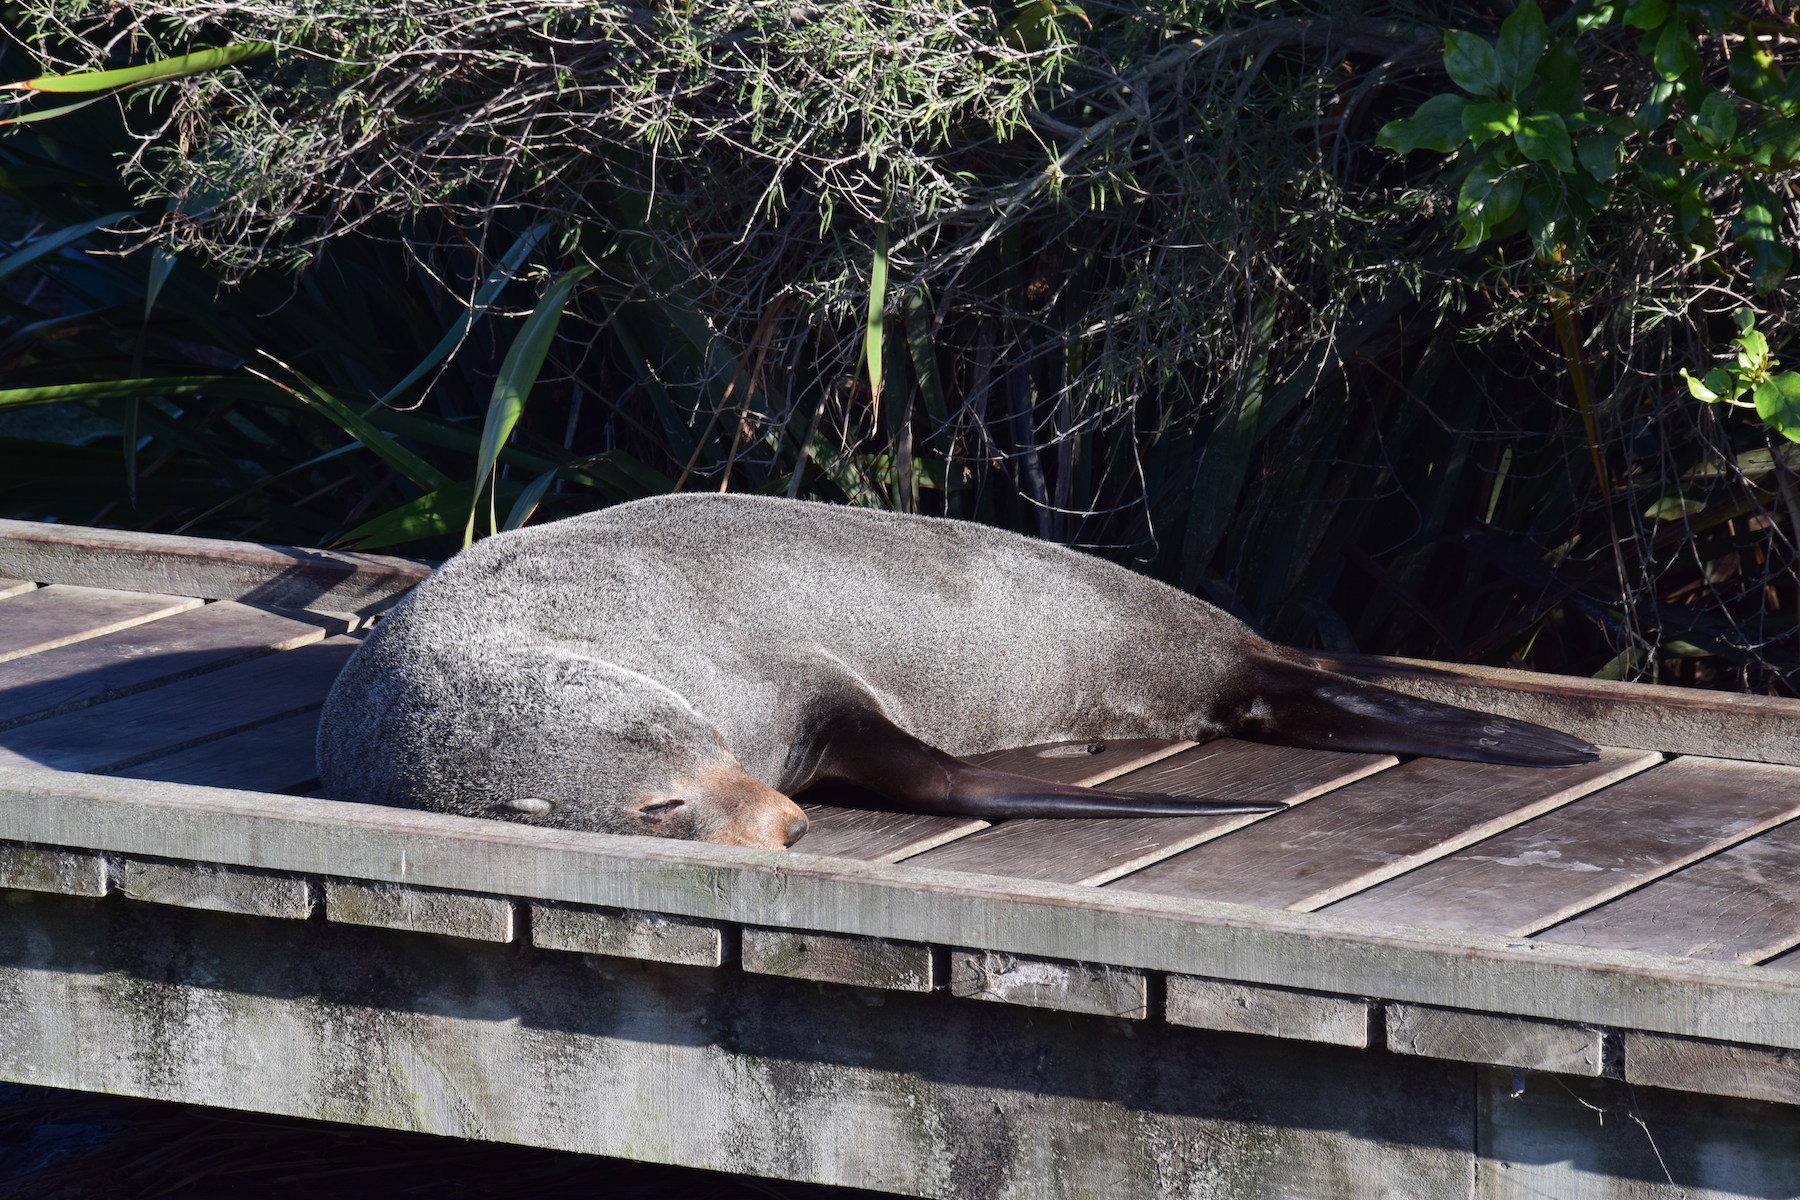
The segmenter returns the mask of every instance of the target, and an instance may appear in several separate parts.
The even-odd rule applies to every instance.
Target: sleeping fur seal
[[[1170,815],[1263,810],[1271,806],[1058,786],[968,765],[955,755],[1066,739],[1229,735],[1296,746],[1547,765],[1592,761],[1594,746],[1540,726],[1425,701],[1331,674],[1200,600],[1113,564],[1055,545],[961,521],[732,494],[681,494],[645,500],[486,539],[447,562],[374,630],[345,669],[324,706],[318,756],[328,796],[593,831],[646,834],[779,848],[800,838],[807,821],[789,796],[829,779],[866,787],[906,810],[980,817]]]

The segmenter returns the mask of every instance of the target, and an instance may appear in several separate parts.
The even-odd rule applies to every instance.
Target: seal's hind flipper
[[[1421,699],[1287,660],[1259,655],[1249,676],[1254,697],[1233,733],[1248,739],[1306,748],[1408,754],[1512,765],[1559,766],[1594,762],[1600,754],[1594,745],[1551,729],[1519,720]]]
[[[975,766],[954,757],[905,732],[877,713],[857,713],[836,720],[809,781],[838,780],[863,788],[903,811],[994,820],[1026,818],[1094,818],[1148,816],[1200,816],[1271,811],[1285,806],[1274,803],[1240,802],[1147,793],[1113,792],[1043,781]]]

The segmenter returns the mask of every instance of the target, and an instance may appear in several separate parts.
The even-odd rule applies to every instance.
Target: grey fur
[[[584,828],[740,840],[696,810],[664,829],[629,807],[737,764],[762,787],[789,794],[817,773],[819,729],[845,706],[872,708],[905,731],[953,755],[1060,739],[1215,735],[1264,720],[1253,683],[1268,663],[1309,661],[1263,640],[1234,618],[1184,593],[1088,555],[971,523],[760,497],[689,494],[654,498],[487,539],[452,559],[379,626],[355,656],[326,703],[319,754],[328,795]],[[506,807],[516,797],[544,798],[556,807],[541,816]]]

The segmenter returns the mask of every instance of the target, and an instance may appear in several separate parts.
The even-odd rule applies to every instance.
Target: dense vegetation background
[[[0,515],[438,556],[487,531],[669,490],[747,490],[978,519],[1089,549],[1194,591],[1293,643],[1792,693],[1800,681],[1799,491],[1800,381],[1777,361],[1800,322],[1788,295],[1800,89],[1793,14],[1768,2],[1242,0],[715,0],[597,3],[27,1],[3,5],[5,79],[133,67],[220,46],[236,51],[158,72],[21,89],[0,157]]]

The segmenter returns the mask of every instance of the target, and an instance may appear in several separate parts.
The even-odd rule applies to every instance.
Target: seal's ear
[[[516,813],[531,816],[542,816],[550,813],[557,807],[553,801],[534,797],[522,797],[499,802],[497,807]]]

